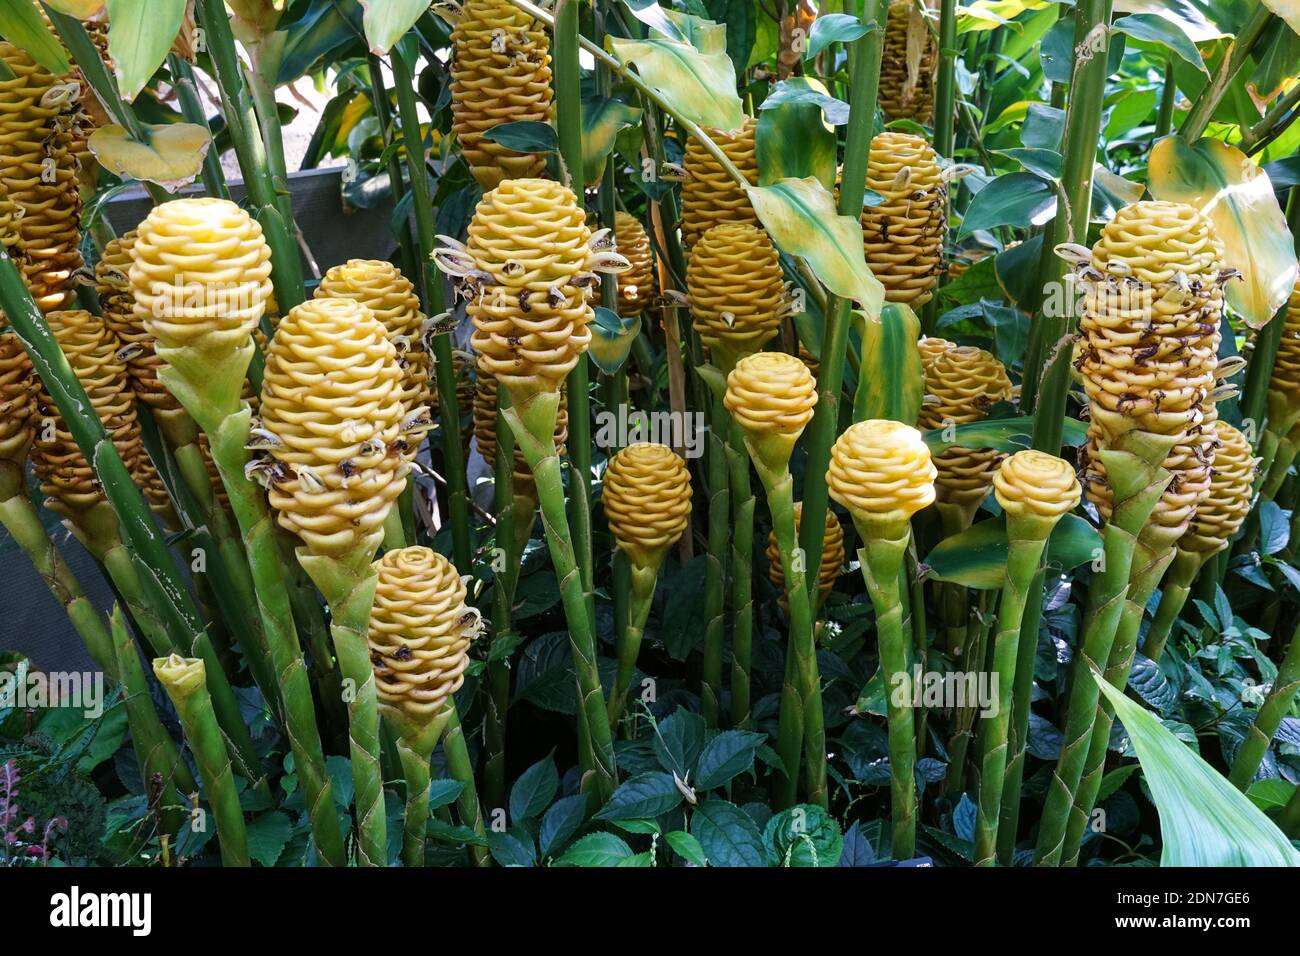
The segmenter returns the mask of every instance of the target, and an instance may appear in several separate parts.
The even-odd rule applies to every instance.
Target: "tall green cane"
[[[1250,786],[1284,717],[1290,713],[1293,701],[1300,690],[1300,626],[1298,626],[1291,639],[1276,676],[1231,766],[1229,780],[1243,792]]]
[[[466,744],[465,737],[454,700],[448,700],[449,717],[443,741],[443,748],[451,777],[464,785],[457,799],[457,806],[462,825],[473,831],[481,838],[485,835],[484,818],[475,783],[474,767]],[[474,866],[485,867],[491,865],[491,858],[486,847],[478,843],[472,843],[469,848],[470,859]]]
[[[196,763],[209,802],[213,809],[223,865],[246,867],[250,865],[246,827],[234,782],[230,758],[217,722],[206,686],[203,660],[174,655],[153,660],[153,670],[175,707]]]
[[[406,802],[402,854],[403,864],[408,867],[424,867],[425,853],[429,816],[429,799],[431,787],[430,759],[450,717],[450,710],[445,708],[423,725],[415,726],[396,709],[384,707],[383,717],[393,731],[406,785]]]
[[[708,726],[718,726],[721,714],[723,648],[725,643],[725,592],[729,528],[727,520],[730,508],[726,435],[730,428],[729,417],[718,397],[709,407],[710,414],[708,444],[706,452],[706,475],[709,498],[707,511],[708,527],[705,575],[703,661],[700,698],[701,712]]]
[[[514,440],[507,423],[498,409],[496,421],[496,446],[494,458],[494,511],[496,516],[495,539],[500,567],[494,562],[494,581],[492,619],[492,637],[494,651],[499,645],[508,647],[512,631],[512,608],[522,550],[516,545],[513,482]],[[487,703],[485,708],[484,739],[487,754],[484,767],[484,796],[490,808],[504,807],[506,795],[505,761],[510,690],[510,668],[508,655],[498,652],[490,652],[487,667]],[[507,390],[497,387],[498,408],[509,406],[509,396]]]

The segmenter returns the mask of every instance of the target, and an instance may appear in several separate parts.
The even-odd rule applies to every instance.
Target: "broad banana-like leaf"
[[[115,64],[119,90],[124,100],[131,103],[144,88],[167,56],[181,28],[186,8],[186,0],[107,0],[109,15],[109,53]]]
[[[1156,199],[1187,203],[1201,210],[1212,221],[1223,244],[1226,265],[1243,274],[1226,285],[1226,299],[1251,328],[1261,328],[1290,296],[1298,272],[1293,239],[1267,174],[1241,151],[1218,140],[1203,138],[1190,145],[1173,135],[1156,144],[1149,159],[1149,189]]]
[[[927,555],[924,561],[928,577],[974,589],[995,590],[1002,587],[1008,552],[1007,530],[1004,516],[996,516],[979,522],[960,534],[944,540]],[[1103,551],[1100,534],[1084,518],[1068,513],[1057,523],[1048,542],[1047,561],[1054,571],[1065,572],[1097,558]]]
[[[756,151],[760,185],[766,186],[787,178],[814,177],[829,190],[834,188],[837,166],[836,139],[834,129],[826,123],[821,106],[814,102],[778,102],[769,106],[773,99],[770,95],[759,111],[756,134]],[[793,77],[778,84],[777,91],[784,89],[805,90],[829,96],[824,84],[815,79]]]
[[[1013,21],[1024,12],[1042,9],[1050,5],[1049,0],[975,0],[975,2],[961,7],[958,19],[958,33],[998,29],[1018,30],[1022,27]]]
[[[359,0],[364,10],[363,27],[369,48],[374,54],[382,56],[412,27],[421,15],[429,9],[430,3],[425,0]]]
[[[1300,0],[1262,0],[1265,6],[1276,15],[1287,23],[1293,31],[1300,34]]]
[[[641,328],[641,316],[637,315],[630,318],[622,318],[608,308],[596,307],[594,320],[591,325],[592,336],[589,348],[589,354],[600,370],[607,374],[613,374],[622,367]]]
[[[977,230],[988,230],[1005,224],[1022,227],[1043,225],[1055,216],[1057,205],[1057,194],[1055,186],[1037,175],[1027,172],[1013,172],[995,178],[975,194],[967,209],[959,230],[959,239]]]
[[[840,13],[825,13],[815,19],[810,30],[807,47],[804,53],[804,60],[812,59],[836,41],[849,43],[860,38],[875,29],[878,25],[874,22],[864,24],[858,17]]]
[[[196,124],[179,123],[143,127],[144,140],[135,139],[125,128],[114,124],[102,126],[92,133],[88,141],[89,148],[103,167],[121,178],[153,182],[172,192],[195,179],[199,174],[211,141],[209,129]]]
[[[884,301],[883,287],[871,273],[865,262],[860,221],[856,217],[839,216],[831,193],[814,177],[790,178],[769,186],[748,187],[746,191],[760,220],[778,247],[789,255],[802,257],[830,292],[842,298],[854,300],[859,308],[869,316],[878,316]]]
[[[1148,787],[1159,814],[1163,846],[1161,860],[1162,866],[1207,867],[1238,866],[1300,867],[1300,853],[1258,807],[1158,721],[1155,716],[1094,673],[1103,694],[1112,704],[1136,752]]]
[[[44,0],[45,4],[56,12],[82,20],[89,19],[103,9],[105,0]]]
[[[915,424],[924,396],[924,377],[917,341],[920,336],[920,320],[907,304],[885,303],[878,317],[873,318],[861,312],[853,313],[861,331],[862,361],[854,408],[854,421],[873,419],[891,419],[910,425]]]
[[[744,119],[741,101],[735,91],[735,70],[725,51],[704,53],[689,43],[658,37],[642,40],[620,39],[612,36],[607,38],[608,48],[622,64],[635,66],[642,79],[659,93],[672,112],[704,126],[729,131],[741,126]]]
[[[55,76],[64,76],[71,68],[69,60],[60,42],[45,24],[33,0],[8,0],[0,5],[0,36],[27,52],[35,62]]]
[[[268,36],[264,47],[274,43],[278,45],[278,61],[276,65],[275,86],[291,83],[302,75],[323,56],[354,39],[362,21],[360,8],[353,4],[337,3],[333,0],[314,0],[306,13],[284,29],[276,31]]]
[[[584,99],[582,104],[584,181],[589,186],[596,186],[604,172],[607,158],[615,147],[616,138],[621,131],[639,124],[642,110],[612,97]]]
[[[1114,13],[1141,14],[1153,14],[1161,17],[1175,25],[1195,43],[1199,43],[1212,40],[1224,35],[1223,31],[1209,19],[1194,0],[1115,0],[1113,7]]]
[[[924,439],[932,454],[936,455],[954,446],[970,448],[994,448],[1011,454],[1029,447],[1034,420],[1031,416],[1001,419],[989,419],[967,424],[931,430],[924,433]],[[1078,447],[1086,440],[1087,425],[1074,419],[1066,419],[1063,423],[1063,444]]]
[[[1119,18],[1113,24],[1112,29],[1126,34],[1136,39],[1153,42],[1161,45],[1190,64],[1203,73],[1209,74],[1201,54],[1183,29],[1172,21],[1154,14],[1139,13]]]
[[[721,52],[725,53],[727,48],[725,24],[671,9],[666,7],[663,14],[676,28],[682,39],[689,43],[702,53],[709,54]],[[677,39],[670,35],[669,39]]]

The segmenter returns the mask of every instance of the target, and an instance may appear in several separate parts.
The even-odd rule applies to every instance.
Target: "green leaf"
[[[683,707],[679,707],[666,719],[658,723],[653,741],[653,748],[658,761],[665,771],[673,773],[684,779],[694,771],[705,741],[706,724],[702,716]]]
[[[920,321],[909,305],[897,303],[886,303],[875,320],[858,311],[853,313],[861,335],[862,365],[855,396],[854,420],[890,419],[906,423],[915,422],[924,398],[924,376],[916,343],[920,335]]]
[[[531,838],[512,830],[505,832],[490,831],[486,834],[489,851],[495,861],[502,867],[533,867],[537,861]]]
[[[978,230],[988,230],[1005,225],[1022,227],[1043,225],[1055,216],[1058,195],[1053,185],[1036,175],[1026,172],[1004,174],[992,180],[972,198],[959,229],[959,238]]]
[[[784,90],[794,90],[809,94],[825,95],[825,87],[818,80],[796,77],[779,83],[775,92],[764,101],[758,115],[756,134],[756,151],[760,185],[767,186],[787,178],[814,177],[830,190],[835,184],[837,160],[835,131],[824,120],[822,106],[815,100],[807,100],[787,95],[773,101]]]
[[[723,786],[736,776],[751,769],[758,749],[768,738],[763,734],[732,730],[717,735],[706,744],[699,758],[696,776],[692,783],[700,792]]]
[[[363,28],[371,52],[378,56],[386,55],[391,47],[406,34],[429,8],[429,0],[359,0],[364,11]]]
[[[1094,672],[1092,676],[1114,708],[1137,753],[1149,791],[1159,813],[1163,846],[1161,866],[1215,867],[1230,866],[1300,866],[1300,855],[1276,826],[1250,800],[1169,731],[1154,716]]]
[[[1262,0],[1264,6],[1286,22],[1293,32],[1300,33],[1300,3],[1295,0]]]
[[[1019,244],[1006,249],[994,256],[994,266],[997,282],[1011,303],[1025,310],[1033,307],[1037,268],[1040,259],[1043,240],[1042,236],[1035,236]]]
[[[613,311],[602,306],[594,308],[595,318],[591,324],[592,336],[589,348],[589,354],[600,370],[609,376],[616,373],[624,364],[641,329],[641,316],[621,317]]]
[[[923,436],[932,454],[937,455],[953,446],[973,448],[995,448],[1001,451],[1012,453],[1029,448],[1034,421],[1031,416],[1005,419],[988,419],[947,429],[935,429],[925,432]],[[1076,448],[1086,441],[1086,424],[1073,419],[1066,419],[1063,423],[1063,443]]]
[[[115,124],[106,124],[95,129],[88,138],[88,146],[104,168],[120,178],[153,182],[172,193],[201,174],[203,162],[212,141],[208,127],[184,122],[140,127],[141,139],[136,139],[124,128]]]
[[[634,17],[671,39],[687,42],[687,37],[668,16],[669,11],[663,7],[655,0],[623,0],[624,5],[631,11]]]
[[[741,808],[723,800],[709,800],[698,806],[691,817],[690,832],[699,842],[710,864],[721,867],[765,867],[767,863],[762,836],[753,820]]]
[[[614,148],[618,134],[623,130],[637,125],[641,118],[641,110],[613,97],[584,98],[582,104],[584,181],[589,186],[595,186],[600,180],[604,172],[608,157]]]
[[[558,137],[554,127],[548,123],[540,121],[516,121],[499,124],[483,132],[483,138],[496,142],[514,151],[522,153],[546,153],[558,150]]]
[[[622,39],[610,36],[606,41],[611,51],[624,66],[635,65],[643,81],[654,89],[673,112],[704,126],[729,131],[741,127],[744,119],[741,101],[735,92],[735,75],[733,66],[725,51],[703,53],[689,43],[660,38],[641,40]]]
[[[0,35],[29,54],[33,60],[55,77],[60,77],[70,72],[71,65],[62,44],[44,22],[33,0],[10,0],[0,6]]]
[[[1211,221],[1224,246],[1225,265],[1241,272],[1243,278],[1230,281],[1225,288],[1226,299],[1252,329],[1261,328],[1290,296],[1298,272],[1294,242],[1268,176],[1237,148],[1213,139],[1201,139],[1190,145],[1173,135],[1156,144],[1149,159],[1149,189],[1156,199],[1187,203],[1201,210]]]
[[[249,856],[265,867],[274,866],[293,832],[292,823],[286,814],[276,811],[269,811],[256,816],[246,827]]]
[[[450,779],[436,779],[431,782],[429,794],[429,806],[431,810],[446,806],[450,804],[459,797],[465,786],[463,782]]]
[[[509,808],[510,820],[515,824],[540,816],[554,798],[559,788],[559,776],[552,756],[549,755],[530,767],[521,775],[512,788],[509,799]]]
[[[838,865],[843,850],[844,840],[841,829],[833,817],[821,806],[801,804],[776,814],[768,821],[763,833],[763,839],[771,860],[778,866],[803,867],[834,867]]]
[[[671,831],[665,835],[665,839],[672,850],[693,866],[700,867],[707,866],[707,858],[699,841],[687,831]]]
[[[268,43],[277,42],[281,44],[273,85],[280,86],[293,82],[304,74],[321,58],[356,38],[356,29],[360,26],[359,7],[339,4],[332,0],[313,0],[308,11],[283,30],[278,30],[268,38]],[[345,16],[340,7],[345,7],[349,15]]]
[[[1063,159],[1058,151],[1040,147],[1017,147],[998,151],[1019,163],[1025,170],[1047,180],[1055,180],[1060,178]]]
[[[581,827],[586,817],[588,797],[580,793],[559,800],[548,809],[542,819],[539,831],[538,841],[542,857],[549,857],[562,850]]]
[[[1187,35],[1176,23],[1154,14],[1143,14],[1139,13],[1119,18],[1112,23],[1111,29],[1128,35],[1136,39],[1152,42],[1164,47],[1193,66],[1198,70],[1208,75],[1208,71],[1200,54],[1195,45]]]
[[[187,0],[108,0],[109,22],[109,53],[115,64],[119,90],[123,99],[129,102],[134,101],[166,58],[182,25]]]
[[[847,124],[849,116],[849,105],[831,95],[820,81],[800,77],[779,82],[760,106],[760,110],[774,109],[784,105],[798,104],[814,106],[818,108],[825,122],[834,127]]]
[[[964,532],[946,539],[931,550],[924,560],[930,578],[982,590],[994,590],[1002,587],[1008,550],[1007,535],[1004,517],[1000,516],[978,522]],[[1102,545],[1100,535],[1086,520],[1076,515],[1067,514],[1056,525],[1048,542],[1047,563],[1065,572],[1094,559],[1101,553]]]
[[[634,857],[632,849],[619,837],[611,833],[597,832],[583,837],[574,843],[553,865],[557,867],[604,867],[620,865],[621,861]]]
[[[803,56],[805,60],[811,59],[835,42],[849,43],[862,37],[876,29],[876,23],[865,24],[857,17],[845,14],[830,13],[819,16],[814,20],[810,30],[807,46]]]
[[[666,773],[649,772],[636,775],[619,785],[609,800],[596,814],[597,819],[616,821],[620,820],[654,818],[673,809],[681,803],[683,798],[671,775]]]
[[[1261,502],[1258,515],[1260,526],[1260,547],[1265,555],[1273,555],[1285,548],[1289,541],[1290,531],[1290,523],[1288,517],[1274,501],[1268,500]]]
[[[760,220],[780,249],[788,254],[804,258],[817,276],[833,294],[856,301],[860,309],[869,315],[878,315],[884,301],[884,290],[865,264],[860,221],[855,217],[838,215],[832,195],[816,178],[808,177],[799,179],[785,179],[773,185],[748,187],[746,191]]]

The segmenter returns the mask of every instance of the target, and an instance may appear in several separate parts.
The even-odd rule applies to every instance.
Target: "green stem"
[[[1214,111],[1237,75],[1245,65],[1252,50],[1262,35],[1272,16],[1271,10],[1261,2],[1255,8],[1250,18],[1237,35],[1216,72],[1197,98],[1180,129],[1180,136],[1189,142],[1193,142],[1201,136],[1209,123]]]
[[[209,128],[207,116],[199,95],[193,69],[189,62],[174,54],[169,54],[167,62],[172,75],[182,113],[187,121],[205,128]],[[202,177],[207,194],[218,198],[231,199],[218,152],[210,147],[204,158]]]
[[[1205,560],[1202,554],[1178,549],[1161,589],[1161,598],[1143,647],[1143,654],[1157,664],[1163,653],[1164,648],[1181,611],[1185,605],[1193,584]]]
[[[430,197],[423,142],[414,88],[413,67],[395,46],[389,53],[394,72],[400,124],[408,167],[419,246],[420,278],[426,309],[432,314],[440,314],[444,308],[444,286],[430,259],[435,241],[434,208]],[[455,394],[456,380],[450,337],[439,333],[432,340],[438,396],[441,448],[448,491],[454,565],[468,573],[473,568],[466,470],[458,427],[444,426],[460,420]]]
[[[728,437],[727,456],[732,505],[733,535],[731,556],[732,578],[732,650],[730,724],[737,728],[748,728],[751,721],[751,669],[754,611],[752,587],[755,498],[751,488],[749,460],[744,445],[743,430],[733,418]],[[812,592],[816,593],[816,575],[813,576]]]
[[[1171,53],[1167,58],[1161,95],[1153,138],[1153,142],[1157,141],[1168,135],[1172,130],[1173,116],[1177,98],[1177,90],[1174,69],[1174,57]]]
[[[398,136],[383,77],[381,60],[371,52],[367,58],[372,104],[380,124],[385,148],[389,148]],[[401,256],[403,274],[414,277],[419,274],[420,268],[418,253],[409,225],[409,220],[403,220],[397,235]],[[388,158],[387,168],[394,205],[400,203],[407,191],[402,174],[402,164],[400,155],[395,149]]]
[[[999,820],[997,853],[999,862],[1004,866],[1012,866],[1018,828],[1021,791],[1027,750],[1028,730],[1042,611],[1044,574],[1041,568],[1034,575],[1027,592],[1027,605],[1022,616],[1012,694],[1012,720],[1008,743],[1008,755]]]
[[[608,706],[609,724],[615,727],[624,712],[642,639],[644,627],[651,609],[659,567],[666,552],[661,552],[647,557],[646,563],[631,561],[631,604],[627,627],[619,634],[617,644],[617,658],[618,664],[615,684],[609,698]]]
[[[463,788],[457,799],[458,811],[462,825],[472,830],[481,838],[485,833],[484,820],[475,784],[473,765],[468,752],[463,731],[454,700],[448,700],[449,715],[443,745],[448,768],[452,778],[462,783]],[[486,846],[471,844],[469,848],[470,859],[474,866],[483,867],[491,866],[491,859]]]
[[[706,476],[709,495],[707,553],[705,571],[703,662],[700,699],[701,714],[710,728],[720,725],[722,692],[722,666],[725,637],[725,589],[728,546],[730,499],[725,438],[731,419],[719,395],[710,407],[711,415],[706,463]]]
[[[245,823],[234,782],[230,755],[227,751],[204,680],[204,666],[202,660],[173,657],[155,659],[153,669],[175,707],[186,739],[194,756],[203,787],[214,814],[223,865],[245,867],[250,866]]]
[[[1300,625],[1291,639],[1271,687],[1257,713],[1254,721],[1233,762],[1228,778],[1238,789],[1245,791],[1251,784],[1283,719],[1289,712],[1300,686]]]
[[[956,0],[941,0],[939,27],[939,63],[935,91],[934,120],[934,147],[937,154],[945,158],[953,155],[955,79],[957,36]],[[990,41],[998,30],[990,34]]]
[[[282,134],[277,103],[274,89],[265,79],[255,57],[253,66],[245,71],[245,76],[263,141],[264,152],[267,159],[277,209],[291,235],[296,233]]]
[[[509,406],[509,394],[505,388],[497,388],[496,444],[494,466],[494,511],[496,515],[495,541],[501,568],[494,562],[494,598],[492,614],[493,641],[508,642],[511,636],[514,589],[520,556],[515,540],[513,477],[514,439],[509,426],[499,409]],[[503,808],[506,804],[506,773],[505,762],[510,683],[509,658],[501,656],[488,662],[488,698],[485,710],[484,738],[487,754],[484,770],[484,791],[489,809]]]

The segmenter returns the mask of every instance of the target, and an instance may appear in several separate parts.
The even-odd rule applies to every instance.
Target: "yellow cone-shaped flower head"
[[[451,34],[452,48],[451,72],[453,130],[474,176],[486,190],[497,186],[503,179],[538,176],[545,170],[545,157],[539,154],[520,154],[482,135],[502,123],[529,121],[546,122],[550,119],[552,92],[548,35],[542,23],[506,0],[465,0]]]
[[[1081,499],[1081,487],[1072,466],[1058,457],[1035,450],[1024,450],[1007,457],[993,475],[994,495],[1014,528],[1037,533],[1036,537],[1045,537],[1060,518],[1078,505]]]
[[[379,578],[369,624],[369,645],[380,705],[398,711],[417,728],[437,716],[463,682],[468,663],[468,649],[480,626],[479,613],[466,605],[467,591],[458,570],[443,556],[427,548],[416,546],[388,551],[374,566]]]
[[[1284,317],[1284,324],[1276,358],[1269,384],[1269,429],[1283,433],[1290,428],[1288,423],[1300,416],[1300,279],[1296,284],[1289,299]]]
[[[38,384],[32,370],[30,362],[21,342],[14,332],[0,332],[0,461],[22,467],[33,439],[36,415]]]
[[[615,213],[615,234],[617,251],[629,261],[630,269],[618,275],[617,282],[619,296],[618,313],[624,317],[631,317],[643,313],[654,297],[655,289],[654,263],[649,238],[644,227],[638,219],[620,210]]]
[[[817,401],[816,384],[811,372],[798,358],[781,352],[760,352],[740,360],[728,376],[724,404],[744,430],[746,442],[757,466],[768,469],[770,475],[779,476],[786,468],[795,443],[812,417]]]
[[[152,668],[156,677],[173,700],[182,700],[206,687],[206,669],[203,660],[198,658],[184,658],[174,653],[165,658],[155,658],[152,662]]]
[[[956,347],[956,343],[946,339],[930,336],[924,336],[916,343],[920,354],[923,368],[928,366],[947,350]]]
[[[879,101],[886,120],[911,119],[923,124],[931,122],[934,106],[934,80],[938,57],[938,44],[915,0],[895,0],[889,6],[883,45],[879,86]]]
[[[683,243],[688,253],[708,229],[720,223],[746,223],[757,226],[758,220],[747,195],[698,140],[692,138],[687,141],[683,165],[686,177],[682,187],[681,227]],[[756,155],[756,120],[748,116],[739,130],[732,132],[706,130],[709,136],[752,186],[758,183],[758,167]]]
[[[1210,492],[1198,505],[1187,532],[1177,543],[1181,549],[1207,555],[1221,551],[1238,531],[1249,512],[1259,462],[1242,433],[1227,422],[1215,421],[1210,427],[1219,444],[1214,456]]]
[[[396,267],[387,261],[353,259],[328,270],[314,294],[316,298],[342,297],[352,299],[367,307],[384,326],[397,351],[399,364],[404,368],[403,400],[408,410],[429,404],[432,394],[430,377],[431,359],[423,341],[422,328],[425,318],[420,309],[419,298],[413,285]]]
[[[867,187],[885,198],[878,204],[864,207],[861,217],[866,262],[884,287],[886,300],[920,308],[930,300],[942,269],[942,254],[947,212],[947,193],[936,153],[922,137],[904,133],[884,132],[873,138],[870,148]]]
[[[935,500],[934,484],[936,473],[927,445],[917,429],[898,422],[887,420],[869,420],[854,424],[839,436],[833,447],[826,477],[831,498],[849,510],[864,537],[878,536],[896,539],[905,536],[910,517]]]
[[[714,363],[726,371],[744,356],[758,351],[777,334],[782,316],[786,313],[787,285],[783,275],[778,252],[766,232],[748,223],[723,223],[708,230],[691,250],[687,275],[692,321],[703,343],[711,352]]]
[[[510,179],[486,194],[475,209],[466,246],[450,240],[434,254],[439,266],[458,279],[458,289],[468,297],[468,310],[476,328],[471,340],[480,363],[512,392],[518,405],[530,394],[556,390],[590,344],[592,309],[588,300],[598,280],[594,270],[627,265],[611,248],[607,233],[592,235],[571,189],[543,179]]]
[[[245,346],[263,314],[272,291],[270,251],[259,224],[232,201],[207,197],[175,200],[157,205],[138,227],[129,276],[135,299],[134,307],[146,331],[154,336],[161,348],[191,348],[219,362]]]
[[[604,477],[602,501],[611,532],[620,549],[638,566],[656,566],[664,554],[681,536],[688,524],[691,498],[690,476],[684,461],[668,447],[655,443],[638,443],[624,448],[611,458]]]
[[[818,602],[824,602],[833,589],[845,559],[843,529],[834,511],[826,509],[822,554],[818,572]],[[784,592],[785,580],[779,544],[774,530],[769,533],[766,553],[769,563],[769,581],[779,590],[781,607],[786,607],[788,603]],[[796,530],[801,526],[802,502],[795,502],[794,507]]]
[[[404,487],[413,435],[428,428],[427,408],[408,414],[402,402],[402,370],[383,326],[365,307],[350,299],[312,299],[291,310],[282,320],[268,349],[261,403],[265,445],[274,463],[265,472],[271,503],[282,527],[298,535],[312,555],[352,557],[362,549],[376,547],[389,509]]]

